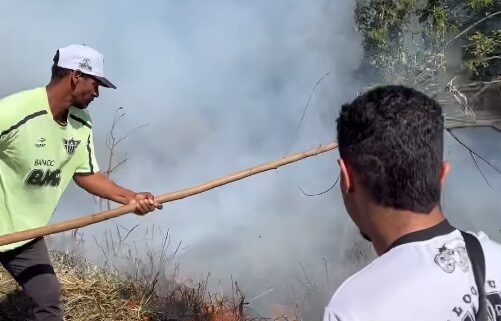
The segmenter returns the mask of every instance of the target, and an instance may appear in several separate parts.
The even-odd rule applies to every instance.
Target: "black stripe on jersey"
[[[49,113],[45,110],[41,110],[41,111],[36,112],[27,116],[20,121],[16,124],[7,129],[0,133],[0,138],[3,136],[25,124],[28,121],[37,117]]]
[[[92,158],[90,144],[90,136],[89,134],[88,139],[87,148],[89,160],[89,164],[90,172],[93,173],[94,173],[94,170],[92,162]]]
[[[95,174],[94,172],[75,172],[74,175],[87,176],[89,176]]]
[[[70,118],[71,118],[79,122],[90,129],[92,128],[92,126],[84,120],[78,117],[71,114],[70,113]]]
[[[406,234],[395,240],[385,252],[387,252],[391,249],[399,245],[415,242],[425,241],[433,238],[439,236],[448,234],[457,229],[451,225],[447,219],[444,219],[443,221],[431,227]]]

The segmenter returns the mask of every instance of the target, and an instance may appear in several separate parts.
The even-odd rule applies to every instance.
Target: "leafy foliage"
[[[426,69],[438,73],[446,71],[448,66],[447,56],[450,49],[462,50],[464,63],[460,71],[468,74],[469,79],[486,80],[500,72],[499,60],[500,46],[500,15],[495,18],[474,24],[489,14],[501,10],[501,2],[491,0],[357,0],[355,11],[355,26],[363,36],[364,59],[361,67],[364,74],[369,75],[371,82],[411,82],[415,76]],[[463,30],[469,31],[462,35]],[[468,29],[472,24],[474,28]]]
[[[487,34],[477,32],[467,38],[472,42],[469,46],[467,46],[465,51],[470,58],[465,63],[465,67],[474,74],[473,78],[477,79],[488,78],[490,74],[494,73],[501,68],[501,30],[497,30]]]
[[[468,6],[474,10],[486,8],[493,5],[493,0],[468,0]]]

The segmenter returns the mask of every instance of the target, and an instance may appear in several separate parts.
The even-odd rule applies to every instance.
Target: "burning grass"
[[[172,291],[163,295],[156,289],[158,279],[148,284],[141,280],[136,280],[119,275],[103,268],[93,266],[80,257],[76,257],[60,252],[52,252],[51,255],[54,266],[62,286],[62,298],[66,321],[73,321],[119,321],[123,320],[138,321],[197,321],[202,320],[213,321],[240,321],[247,320],[244,310],[244,296],[240,291],[240,297],[222,298],[207,294],[205,281],[192,287],[181,284],[171,285]],[[30,302],[3,268],[0,272],[0,320],[31,320],[30,311],[32,306]]]
[[[128,245],[125,241],[135,227],[124,234],[117,228],[114,233],[106,232],[104,242],[95,241],[104,258],[104,263],[98,265],[88,262],[85,254],[74,250],[82,248],[83,239],[79,238],[77,233],[59,235],[57,239],[47,238],[49,248],[64,249],[65,245],[70,245],[70,249],[50,252],[52,262],[62,287],[62,302],[66,321],[120,321],[124,320],[139,321],[300,321],[303,313],[314,310],[316,315],[323,311],[323,300],[316,300],[317,296],[324,294],[317,283],[312,280],[301,264],[305,280],[301,282],[307,297],[320,304],[314,304],[310,307],[294,308],[270,304],[272,317],[250,317],[245,295],[235,281],[231,280],[231,293],[210,293],[207,289],[210,274],[201,282],[186,280],[181,281],[177,278],[178,266],[173,264],[173,260],[179,248],[180,243],[171,253],[169,232],[165,233],[159,248],[154,249],[147,244],[136,242]],[[30,312],[32,304],[4,269],[0,267],[0,321],[11,321],[31,320]],[[149,230],[143,238],[149,243],[156,238],[154,230]],[[356,257],[361,258],[361,251],[357,246]],[[326,265],[326,282],[330,283]],[[358,261],[351,258],[347,257],[348,261]]]

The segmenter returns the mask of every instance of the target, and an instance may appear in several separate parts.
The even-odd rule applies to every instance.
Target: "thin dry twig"
[[[114,161],[116,154],[116,150],[119,144],[127,138],[135,131],[141,128],[148,126],[148,124],[143,124],[136,127],[128,131],[125,135],[117,136],[116,131],[119,123],[126,114],[123,107],[118,107],[115,112],[111,127],[106,138],[106,145],[108,149],[108,161],[106,170],[104,170],[104,174],[108,177],[110,177],[112,173],[125,164],[128,160],[126,152],[124,156],[120,161],[115,163]],[[102,209],[102,203],[106,201],[106,207],[109,211],[111,208],[111,201],[103,198],[99,198],[99,208]]]
[[[474,156],[478,157],[480,159],[488,165],[493,169],[499,174],[501,174],[501,170],[499,169],[493,164],[482,156],[477,153],[468,146],[457,137],[452,131],[452,129],[447,129],[447,132],[461,145],[469,151],[470,155],[473,159],[476,166],[481,175],[484,179],[488,185],[488,186],[492,188],[492,187],[488,181],[478,165],[477,159]]]
[[[293,139],[292,139],[290,144],[287,148],[284,157],[288,155],[296,139],[299,134],[299,130],[301,126],[307,110],[309,106],[312,97],[316,89],[322,80],[329,75],[330,72],[328,72],[320,78],[315,85],[312,90],[310,94],[307,102],[305,106],[301,117],[294,135]]]
[[[318,196],[326,193],[333,189],[337,184],[340,178],[340,175],[338,175],[335,181],[327,190],[317,193],[313,194],[309,194],[303,191],[304,190],[300,188],[302,187],[298,187],[299,189],[304,195],[309,196]]]
[[[477,159],[476,159],[474,154],[471,151],[469,152],[475,164],[477,169],[487,184],[491,189],[493,188],[482,171],[479,166]]]

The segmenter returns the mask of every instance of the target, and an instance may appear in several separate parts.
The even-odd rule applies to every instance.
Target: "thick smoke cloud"
[[[118,127],[121,134],[142,124],[149,124],[133,133],[117,150],[119,156],[127,153],[128,162],[112,176],[119,183],[136,190],[148,190],[157,195],[191,186],[246,168],[284,156],[290,143],[294,142],[291,153],[335,140],[335,119],[341,103],[350,99],[362,88],[351,77],[361,58],[361,38],[352,29],[354,1],[313,1],[182,1],[122,1],[73,3],[60,1],[4,2],[0,4],[0,40],[2,44],[0,86],[1,95],[45,84],[48,80],[52,56],[57,48],[72,43],[85,43],[101,51],[105,57],[105,72],[118,87],[117,91],[104,89],[90,108],[94,123],[96,146],[101,167],[106,168],[107,156],[105,141],[116,108],[123,107],[126,114]],[[212,289],[219,289],[219,281],[227,288],[231,276],[239,282],[250,298],[273,288],[271,293],[253,301],[256,306],[265,302],[290,303],[290,297],[306,288],[296,278],[305,278],[299,263],[323,285],[326,266],[331,279],[360,267],[349,254],[357,231],[347,217],[337,188],[321,196],[308,198],[299,191],[298,186],[311,193],[328,188],[337,178],[336,151],[166,205],[163,211],[143,217],[130,215],[83,229],[89,256],[99,258],[100,252],[93,239],[103,240],[105,231],[120,225],[130,228],[140,224],[127,241],[140,243],[145,232],[154,226],[164,233],[169,229],[172,244],[183,243],[177,257],[183,277],[203,278],[209,271],[212,275]],[[495,234],[495,217],[501,209],[494,192],[487,187],[466,154],[455,142],[450,142],[455,162],[446,190],[446,205],[452,220]],[[99,211],[92,198],[72,185],[57,210],[53,222]],[[314,84],[328,71],[329,75],[318,86],[299,131],[297,125]],[[318,314],[335,285],[334,281],[316,306]],[[500,181],[493,176],[491,182],[499,191]]]

